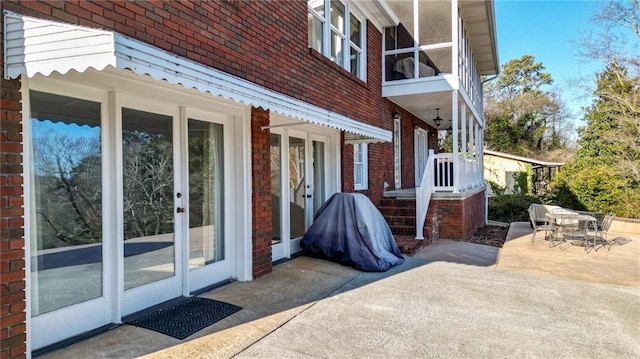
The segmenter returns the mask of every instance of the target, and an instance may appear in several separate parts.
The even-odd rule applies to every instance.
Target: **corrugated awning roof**
[[[366,124],[342,115],[282,94],[229,74],[176,55],[139,41],[117,33],[35,18],[5,11],[5,67],[4,72],[5,78],[16,78],[21,75],[32,77],[38,74],[46,76],[54,72],[64,74],[71,70],[82,72],[90,68],[100,71],[108,67],[129,70],[138,75],[147,75],[156,80],[164,80],[171,84],[180,84],[186,88],[194,88],[201,92],[257,107],[311,123],[326,126],[347,132],[350,142],[389,142],[392,138],[391,131]]]

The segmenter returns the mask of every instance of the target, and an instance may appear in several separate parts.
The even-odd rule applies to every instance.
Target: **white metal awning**
[[[22,75],[32,77],[38,74],[46,76],[54,72],[65,74],[71,70],[82,72],[90,68],[100,71],[108,67],[130,70],[137,75],[147,75],[156,80],[164,80],[171,84],[180,84],[186,88],[194,88],[201,92],[257,107],[311,123],[326,126],[347,132],[349,142],[387,142],[393,140],[391,131],[366,124],[342,115],[282,94],[221,71],[173,54],[118,33],[30,17],[5,11],[4,78],[16,78]]]

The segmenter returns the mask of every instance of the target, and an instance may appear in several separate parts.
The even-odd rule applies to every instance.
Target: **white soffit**
[[[226,73],[165,51],[115,32],[94,29],[30,17],[5,11],[5,43],[4,78],[16,78],[23,74],[30,78],[40,74],[46,76],[54,72],[65,74],[71,70],[82,72],[90,68],[100,71],[108,67],[130,70],[137,75],[147,75],[156,80],[164,80],[171,84],[180,84],[186,88],[192,88],[238,102],[257,107],[311,123],[330,127],[356,135],[360,142],[389,142],[393,139],[391,131],[359,122],[345,116],[279,93]]]

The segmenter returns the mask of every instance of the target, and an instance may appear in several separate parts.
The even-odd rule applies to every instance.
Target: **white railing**
[[[431,197],[433,192],[458,192],[481,186],[484,182],[479,160],[472,154],[465,155],[455,155],[451,153],[435,154],[433,150],[429,150],[425,168],[422,177],[420,184],[416,189],[416,239],[420,240],[424,239],[424,227]],[[457,156],[457,161],[454,161],[454,156]]]
[[[433,150],[429,150],[425,168],[422,177],[420,184],[416,189],[416,239],[420,240],[424,240],[424,233],[423,233],[431,195],[434,191],[434,182],[433,167],[429,165],[432,162],[435,155]]]
[[[433,185],[434,191],[451,192],[456,192],[463,191],[470,188],[476,187],[483,183],[482,173],[479,161],[472,155],[467,156],[461,155],[457,155],[457,161],[454,161],[454,154],[450,153],[442,153],[433,156],[433,169],[434,183]]]

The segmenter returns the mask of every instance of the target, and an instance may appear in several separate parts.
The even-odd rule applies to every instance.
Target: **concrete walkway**
[[[578,247],[565,249],[551,248],[543,241],[532,246],[529,242],[530,233],[516,224],[504,249],[452,241],[440,240],[386,273],[366,273],[326,261],[302,256],[276,266],[272,273],[251,282],[235,282],[207,293],[202,296],[241,305],[244,309],[182,341],[144,329],[126,325],[44,356],[48,358],[326,358],[405,358],[428,357],[459,358],[563,357],[582,358],[640,358],[640,264],[637,250],[640,238],[636,237],[629,244],[589,253]],[[575,273],[584,272],[591,265],[600,267],[586,276],[562,274],[574,267],[561,267],[562,258],[568,263],[577,260],[588,261],[576,267]],[[617,270],[601,273],[624,257],[635,260],[622,265],[624,276]],[[601,279],[613,276],[611,283]]]
[[[531,244],[532,230],[527,222],[516,222],[511,224],[506,243],[501,251],[497,269],[504,270],[554,276],[563,278],[618,285],[640,288],[640,225],[636,228],[629,228],[635,232],[627,232],[609,231],[607,239],[625,238],[620,243],[629,242],[622,245],[614,245],[610,248],[599,248],[595,250],[565,243],[549,248],[549,242],[544,240],[544,232],[538,232],[535,243]]]

